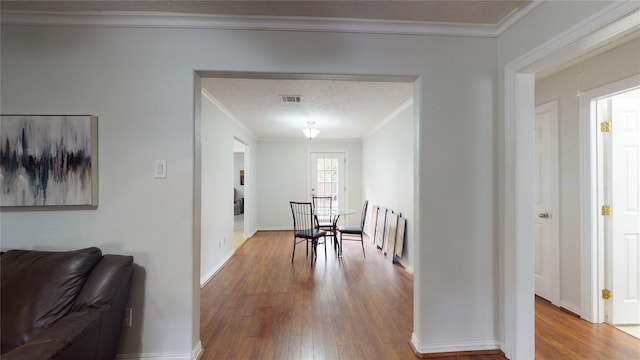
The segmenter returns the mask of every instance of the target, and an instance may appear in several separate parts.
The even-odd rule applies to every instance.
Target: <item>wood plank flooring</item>
[[[640,340],[607,324],[592,324],[571,313],[561,310],[545,300],[536,297],[536,312],[535,316],[536,326],[536,360],[569,359],[620,360],[640,360]]]
[[[318,258],[313,265],[305,254],[304,244],[297,245],[295,261],[291,264],[292,234],[287,231],[259,232],[245,243],[229,261],[201,291],[201,338],[204,351],[202,359],[417,359],[409,344],[413,327],[413,277],[400,266],[392,264],[365,238],[366,260],[358,242],[345,242],[344,257],[338,258],[331,245],[327,246],[326,260],[323,246],[319,246]],[[633,337],[610,327],[615,333],[604,330],[594,330],[587,323],[561,311],[542,300],[536,300],[537,359],[640,359],[640,341],[630,341]],[[472,360],[503,360],[505,356],[497,355],[446,357],[441,359]],[[567,330],[564,323],[573,325]]]

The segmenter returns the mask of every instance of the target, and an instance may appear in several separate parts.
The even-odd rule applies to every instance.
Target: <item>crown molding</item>
[[[361,137],[360,141],[364,141],[373,134],[375,133],[392,120],[395,119],[397,115],[406,109],[413,104],[413,97],[408,99],[392,112],[363,136]]]
[[[475,24],[437,23],[403,21],[300,17],[270,17],[186,14],[176,13],[132,12],[43,12],[3,11],[0,15],[2,25],[59,26],[133,27],[154,28],[211,29],[228,29],[284,31],[329,32],[382,34],[425,35],[483,37],[496,37],[542,3],[539,1],[533,1],[521,9],[517,10],[498,25]]]
[[[215,106],[233,122],[252,137],[253,140],[256,140],[257,138],[256,134],[244,124],[229,110],[214,96],[206,89],[203,87],[201,90],[201,94]]]

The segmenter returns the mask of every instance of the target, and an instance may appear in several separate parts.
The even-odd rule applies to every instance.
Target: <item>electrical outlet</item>
[[[125,314],[123,322],[125,324],[123,324],[124,326],[129,328],[132,327],[132,308],[130,307],[126,307],[125,310]]]

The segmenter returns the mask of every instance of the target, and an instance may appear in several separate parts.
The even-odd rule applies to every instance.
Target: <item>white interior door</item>
[[[536,107],[535,126],[534,197],[535,231],[534,235],[535,255],[534,273],[535,277],[535,293],[539,296],[559,306],[559,256],[558,209],[557,132],[557,100]]]
[[[313,152],[311,155],[311,196],[333,196],[333,207],[346,207],[345,186],[345,153],[341,152]]]
[[[611,97],[611,117],[611,190],[612,212],[610,228],[611,234],[611,240],[607,247],[611,250],[610,265],[611,270],[607,275],[613,296],[609,313],[609,319],[612,324],[640,324],[640,173],[640,88]]]

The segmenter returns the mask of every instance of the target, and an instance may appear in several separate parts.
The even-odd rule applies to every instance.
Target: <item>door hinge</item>
[[[603,205],[601,208],[601,215],[604,216],[612,216],[612,210],[611,206],[607,205]]]
[[[610,300],[612,297],[612,291],[607,289],[602,289],[601,294],[602,292],[602,299],[605,300]]]
[[[611,132],[611,122],[609,121],[604,121],[600,123],[600,128],[601,132],[606,133]]]

